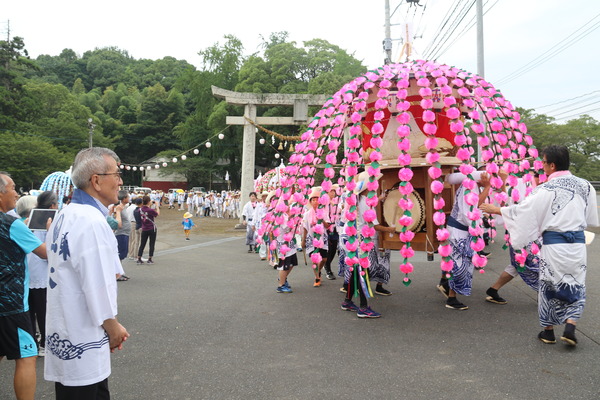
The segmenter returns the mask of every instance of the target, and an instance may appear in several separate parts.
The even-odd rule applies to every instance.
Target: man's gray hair
[[[0,172],[0,193],[6,193],[6,188],[7,182],[4,178],[4,176],[10,177],[10,176],[7,172],[1,171]]]
[[[72,181],[76,188],[81,189],[85,189],[89,186],[92,175],[97,174],[113,172],[114,171],[108,171],[108,166],[105,157],[106,156],[113,158],[117,162],[121,161],[115,152],[109,149],[100,147],[91,147],[93,148],[82,149],[76,156],[73,165],[71,176]]]

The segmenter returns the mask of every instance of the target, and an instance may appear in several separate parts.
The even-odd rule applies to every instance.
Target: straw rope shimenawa
[[[258,124],[254,121],[246,117],[244,117],[244,119],[254,126],[270,135],[271,135],[277,138],[282,141],[299,141],[301,140],[301,136],[286,136],[270,130]]]

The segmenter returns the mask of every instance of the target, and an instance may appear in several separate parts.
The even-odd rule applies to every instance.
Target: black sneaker
[[[491,252],[481,251],[477,253],[481,256],[489,257],[491,254]]]
[[[449,285],[447,280],[443,280],[443,283],[441,280],[440,284],[437,285],[437,289],[447,298],[449,297]]]
[[[448,297],[445,307],[450,309],[459,310],[467,310],[468,306],[465,305],[459,301],[458,301],[456,297]]]
[[[502,305],[507,304],[507,301],[501,297],[499,295],[497,290],[492,288],[490,288],[486,291],[487,297],[486,296],[486,301],[496,304],[498,304]]]
[[[389,291],[381,286],[376,286],[375,293],[376,294],[384,296],[388,296],[392,295],[392,292]]]
[[[538,335],[538,339],[541,341],[546,344],[555,344],[556,342],[555,336],[554,334],[554,330],[542,330]]]
[[[571,346],[576,346],[577,344],[577,340],[575,334],[575,327],[573,324],[567,323],[565,327],[565,330],[561,338],[562,341]]]
[[[335,280],[336,278],[332,272],[328,272],[326,275],[326,278],[329,280]]]

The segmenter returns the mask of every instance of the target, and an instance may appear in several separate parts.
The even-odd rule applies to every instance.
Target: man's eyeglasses
[[[110,175],[115,176],[119,178],[122,176],[122,172],[120,170],[119,172],[107,173],[98,173],[94,175],[104,176],[108,176]]]

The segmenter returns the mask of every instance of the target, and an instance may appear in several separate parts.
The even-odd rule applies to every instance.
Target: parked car
[[[152,189],[147,187],[135,187],[134,190],[134,192],[138,193],[141,192],[145,192],[143,193],[147,194],[151,193]]]
[[[202,193],[206,192],[206,191],[205,187],[192,187],[191,191],[194,192],[202,192]]]

